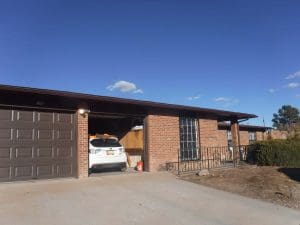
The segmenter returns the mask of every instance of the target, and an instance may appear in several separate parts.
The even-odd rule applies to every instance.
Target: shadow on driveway
[[[111,175],[115,174],[116,175],[124,174],[139,173],[133,168],[127,168],[127,170],[123,172],[121,171],[119,170],[121,169],[115,168],[103,168],[99,169],[94,169],[91,171],[90,171],[89,175],[90,177],[101,176]]]

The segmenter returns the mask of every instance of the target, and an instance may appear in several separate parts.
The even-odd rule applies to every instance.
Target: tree
[[[274,113],[273,116],[272,123],[273,121],[273,127],[275,127],[280,130],[284,130],[289,132],[290,133],[295,133],[298,129],[298,128],[300,121],[300,113],[299,109],[296,108],[291,106],[292,105],[283,105],[278,111],[278,113]]]

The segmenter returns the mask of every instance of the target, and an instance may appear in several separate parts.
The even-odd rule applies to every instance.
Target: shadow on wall
[[[300,182],[300,168],[279,168],[278,171],[285,174],[286,175],[291,179],[295,181]]]

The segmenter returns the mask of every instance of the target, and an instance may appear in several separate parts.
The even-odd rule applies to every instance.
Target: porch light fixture
[[[78,111],[81,116],[86,117],[86,115],[90,113],[90,110],[86,109],[79,109]]]

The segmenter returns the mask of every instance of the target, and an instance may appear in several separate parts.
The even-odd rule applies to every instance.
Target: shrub
[[[300,139],[291,139],[289,140],[274,140],[260,141],[255,143],[251,145],[251,149],[254,149],[254,157],[257,164],[263,166],[273,166],[296,167],[300,167]]]

